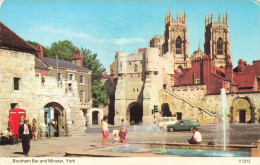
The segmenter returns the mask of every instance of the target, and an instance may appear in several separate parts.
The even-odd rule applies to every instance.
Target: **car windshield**
[[[198,123],[198,120],[193,120],[190,122],[197,123]]]

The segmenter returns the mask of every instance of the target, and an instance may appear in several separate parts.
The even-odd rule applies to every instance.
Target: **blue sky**
[[[150,39],[155,35],[164,35],[164,24],[165,14],[171,9],[175,19],[178,11],[182,14],[186,8],[190,56],[197,49],[199,42],[204,45],[205,19],[205,14],[210,14],[213,9],[215,21],[220,11],[222,17],[228,9],[231,46],[231,52],[233,56],[233,65],[237,66],[238,59],[243,59],[251,64],[253,60],[260,59],[260,3],[256,0],[213,0],[209,1],[203,0],[23,0],[5,0],[2,5],[0,11],[0,20],[11,29],[26,40],[36,41],[45,46],[50,46],[51,42],[68,39],[72,41],[76,46],[87,48],[98,54],[98,58],[109,72],[109,65],[113,62],[115,53],[121,47],[123,51],[127,51],[133,53],[135,48],[140,48],[147,47]]]

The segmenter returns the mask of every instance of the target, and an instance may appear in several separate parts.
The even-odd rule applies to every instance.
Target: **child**
[[[102,146],[105,146],[107,141],[108,135],[109,137],[108,123],[107,124],[108,120],[108,117],[106,116],[103,117],[102,127],[103,135]]]
[[[120,128],[120,132],[119,135],[120,141],[121,143],[125,143],[126,141],[126,133],[125,133],[123,128]]]
[[[113,141],[114,144],[116,141],[119,141],[119,136],[118,138],[119,130],[113,130],[113,138],[114,136]]]

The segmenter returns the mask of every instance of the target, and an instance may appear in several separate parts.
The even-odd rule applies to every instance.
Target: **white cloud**
[[[2,5],[4,1],[5,0],[0,0],[0,9]]]
[[[88,41],[99,43],[106,43],[116,45],[124,45],[136,43],[141,43],[146,42],[144,39],[140,38],[125,38],[107,39],[103,39],[95,37],[92,36],[84,33],[79,33],[72,31],[68,29],[59,29],[48,26],[44,26],[39,28],[35,28],[31,31],[34,32],[44,32],[51,33],[60,34],[72,37],[77,37],[85,40]]]

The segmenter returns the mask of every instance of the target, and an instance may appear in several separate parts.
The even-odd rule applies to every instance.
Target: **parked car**
[[[167,130],[171,132],[176,131],[189,130],[193,130],[193,128],[199,128],[200,126],[200,124],[198,120],[196,119],[186,119],[184,120],[177,120],[179,121],[175,124],[173,124],[167,125]]]
[[[159,123],[158,122],[159,128],[163,130],[165,128],[166,130],[167,126],[167,125],[172,124],[178,123],[177,122],[177,121],[175,117],[161,117]]]

